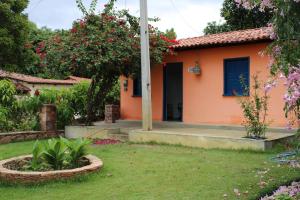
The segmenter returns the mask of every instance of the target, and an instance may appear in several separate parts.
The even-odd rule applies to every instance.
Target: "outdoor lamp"
[[[195,66],[189,67],[188,70],[189,73],[192,73],[196,75],[200,75],[201,73],[201,69],[198,61],[197,60]]]
[[[128,79],[127,79],[123,81],[123,85],[124,91],[127,91],[128,89]]]

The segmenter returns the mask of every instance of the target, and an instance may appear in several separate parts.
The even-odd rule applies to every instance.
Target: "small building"
[[[50,89],[53,88],[59,89],[66,88],[70,87],[83,81],[90,81],[90,79],[83,78],[74,76],[69,76],[67,79],[63,80],[47,79],[26,75],[12,72],[8,72],[3,70],[0,70],[0,79],[8,79],[12,81],[15,85],[18,93],[21,94],[27,94],[34,95],[36,91],[46,88]]]
[[[244,78],[245,83],[250,87],[253,83],[250,77],[257,73],[260,79],[265,81],[269,78],[270,71],[269,67],[270,59],[268,56],[263,56],[262,53],[270,43],[271,28],[263,27],[265,28],[252,29],[216,34],[179,40],[179,44],[174,46],[176,54],[165,58],[165,64],[151,66],[152,95],[152,112],[154,121],[178,121],[190,124],[235,125],[240,125],[244,119],[242,111],[239,104],[237,94],[242,94],[242,86],[240,80],[241,74]],[[121,119],[128,120],[142,120],[142,115],[141,80],[139,77],[132,80],[131,78],[121,77]],[[280,84],[270,92],[268,119],[272,122],[271,126],[286,126],[286,121],[283,109],[284,105],[283,97],[285,90],[283,83]]]

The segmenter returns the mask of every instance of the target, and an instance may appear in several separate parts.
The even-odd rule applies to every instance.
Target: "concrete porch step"
[[[139,130],[134,130],[129,133],[129,141],[134,142],[151,142],[162,143],[195,147],[206,148],[237,149],[245,149],[260,150],[264,151],[270,149],[279,143],[282,143],[293,140],[295,134],[278,134],[276,133],[269,135],[269,138],[262,140],[258,140],[246,138],[236,133],[232,130],[233,134],[229,134],[230,130],[227,130],[226,134],[213,134],[212,130],[208,131],[201,131],[197,133],[193,132],[184,132],[160,130],[147,131]],[[213,130],[217,133],[221,130]]]

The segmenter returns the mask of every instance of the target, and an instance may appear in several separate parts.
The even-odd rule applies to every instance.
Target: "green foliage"
[[[82,119],[86,119],[87,115],[87,103],[88,99],[87,94],[89,89],[90,83],[88,82],[82,82],[80,83],[75,85],[71,88],[73,96],[72,105],[72,106],[74,109],[75,115],[77,115],[81,117]]]
[[[177,39],[177,35],[174,28],[170,28],[172,29],[167,29],[165,32],[166,37],[170,39],[170,40],[174,40]]]
[[[28,4],[28,0],[1,0],[0,3],[0,58],[0,68],[9,70],[20,71],[24,68],[32,64],[35,60],[34,52],[31,50],[25,47],[28,40],[29,28],[29,22],[27,16],[23,12],[26,8]]]
[[[72,93],[71,89],[44,89],[40,91],[39,90],[39,95],[31,97],[28,97],[23,99],[23,103],[28,111],[29,112],[33,115],[37,116],[43,104],[52,104],[56,105],[57,109],[57,128],[60,129],[64,129],[65,126],[71,124],[72,120],[73,122],[75,112],[75,108],[72,107],[72,103],[74,99],[73,93]]]
[[[239,199],[248,200],[257,200],[271,193],[277,188],[282,185],[289,185],[291,182],[300,178],[299,169],[291,169],[283,165],[278,166],[270,162],[270,158],[274,156],[274,152],[263,152],[194,148],[159,145],[136,145],[124,143],[118,145],[92,146],[88,147],[90,153],[98,157],[104,161],[104,167],[100,173],[93,175],[84,183],[76,181],[58,182],[48,184],[41,186],[23,187],[25,186],[6,186],[1,183],[1,199],[19,199],[26,200],[41,199],[41,194],[43,200],[64,199],[68,198],[73,200],[90,199],[155,199],[159,200],[172,199],[176,200],[181,199],[222,200],[222,199],[235,200]],[[0,160],[20,155],[28,154],[32,149],[33,141],[23,142],[0,145]],[[145,182],[151,186],[151,192],[140,192],[145,190]],[[237,196],[234,192],[234,187],[240,190],[242,196]],[[263,189],[260,185],[260,180],[268,183]],[[268,172],[261,176],[264,171]],[[180,192],[177,191],[180,185]],[[224,199],[224,194],[228,195]],[[160,181],[161,184],[156,184]]]
[[[63,140],[61,139],[49,139],[45,144],[44,148],[43,157],[45,161],[52,169],[57,170],[61,170],[67,161],[67,157],[66,150],[67,152],[67,147]]]
[[[30,130],[35,130],[38,128],[38,124],[37,117],[28,113],[24,105],[21,100],[17,100],[16,95],[16,90],[15,86],[11,81],[7,80],[0,80],[0,130],[1,132],[5,131]]]
[[[130,76],[138,71],[140,67],[140,35],[139,18],[131,15],[128,10],[115,10],[114,7],[115,0],[109,0],[100,14],[94,14],[93,10],[96,4],[96,0],[92,2],[90,12],[85,8],[81,0],[77,0],[78,8],[86,15],[81,19],[74,22],[71,30],[58,33],[54,36],[45,41],[39,43],[36,49],[41,60],[40,65],[47,69],[44,72],[51,77],[62,77],[71,74],[82,77],[88,77],[92,79],[88,94],[88,99],[86,108],[87,112],[87,124],[102,117],[105,104],[108,101],[118,101],[117,95],[112,95],[118,79],[121,75]],[[171,40],[163,33],[153,26],[149,26],[151,59],[151,64],[162,63],[164,55],[172,53],[172,48],[169,48],[176,40]]]
[[[68,148],[69,160],[70,165],[75,168],[79,167],[80,166],[80,162],[83,156],[87,155],[87,144],[88,146],[91,142],[90,140],[81,138],[76,140],[69,140],[62,138],[61,139],[65,144]]]
[[[8,131],[13,129],[13,120],[12,122],[9,118],[9,110],[7,108],[0,106],[0,131]]]
[[[0,105],[3,106],[8,107],[12,106],[15,102],[16,101],[15,97],[16,93],[16,89],[14,85],[11,81],[7,80],[0,80]]]
[[[85,15],[94,14],[97,4],[98,0],[92,0],[88,11],[85,6],[83,4],[82,0],[76,0],[77,5],[81,12]]]
[[[275,197],[275,200],[295,200],[295,199],[291,197],[287,194],[282,194],[280,195]]]
[[[257,6],[251,10],[246,9],[241,6],[238,6],[235,1],[236,0],[224,0],[223,6],[221,10],[221,16],[225,19],[225,23],[219,24],[217,22],[213,21],[214,22],[209,22],[207,26],[204,30],[205,35],[237,30],[241,30],[253,28],[265,27],[271,20],[273,16],[273,15],[272,11],[267,9],[265,12],[260,10],[259,6]]]
[[[44,166],[42,158],[44,152],[43,151],[41,143],[38,141],[36,141],[33,146],[32,155],[32,159],[29,161],[25,167],[28,170],[37,171],[42,170]]]
[[[247,137],[258,139],[263,138],[265,138],[265,133],[268,125],[266,120],[268,108],[268,101],[269,97],[266,91],[262,91],[261,81],[259,81],[258,76],[259,75],[254,75],[253,78],[253,84],[252,89],[253,91],[249,90],[250,88],[246,87],[244,83],[245,83],[242,76],[241,78],[241,82],[244,87],[244,97],[241,97],[239,100],[241,107],[242,108],[245,120],[243,124],[245,126],[247,133]]]
[[[231,30],[230,26],[226,23],[219,23],[219,24],[215,21],[211,22],[209,22],[206,27],[203,31],[205,35],[220,33],[225,32],[231,31]]]
[[[87,155],[87,147],[91,142],[87,139],[83,139],[69,140],[61,137],[58,139],[50,139],[45,142],[41,142],[37,141],[34,143],[32,154],[32,158],[27,164],[24,169],[34,171],[57,170],[76,168],[81,167],[82,163],[82,158]]]
[[[108,93],[106,97],[105,98],[105,104],[110,104],[119,105],[120,103],[120,84],[119,80],[116,80],[113,87],[112,88]]]

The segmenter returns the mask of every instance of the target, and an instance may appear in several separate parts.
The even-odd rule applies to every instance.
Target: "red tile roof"
[[[69,80],[80,81],[89,81],[92,79],[85,78],[74,76],[70,76],[65,80]]]
[[[80,82],[84,80],[89,80],[91,79],[79,78],[81,77],[70,76],[68,79],[64,80],[47,79],[31,76],[17,73],[4,71],[5,70],[0,70],[0,78],[6,78],[18,81],[21,81],[34,84],[44,84],[63,85],[72,85]]]
[[[271,28],[267,27],[252,29],[228,32],[216,34],[207,35],[198,37],[184,39],[178,40],[179,44],[174,45],[174,48],[177,49],[193,48],[198,47],[219,46],[230,44],[237,44],[253,42],[264,41],[271,41],[270,36],[272,31]]]

